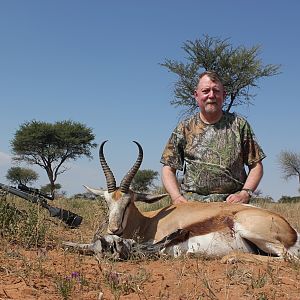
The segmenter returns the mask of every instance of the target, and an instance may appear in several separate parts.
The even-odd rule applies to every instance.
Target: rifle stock
[[[34,194],[30,194],[13,187],[0,183],[0,188],[3,190],[20,197],[30,202],[40,204],[41,206],[49,211],[51,217],[54,217],[59,219],[66,223],[69,227],[73,228],[77,227],[81,224],[82,220],[82,217],[70,211],[60,208],[55,207],[48,204],[45,198],[40,195]]]

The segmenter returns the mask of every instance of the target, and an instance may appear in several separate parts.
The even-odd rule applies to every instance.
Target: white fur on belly
[[[164,252],[175,257],[179,256],[186,253],[202,253],[206,255],[213,256],[222,256],[227,254],[234,250],[237,250],[243,252],[252,252],[251,249],[239,235],[231,236],[232,235],[216,232],[204,235],[191,237],[186,241],[170,247],[164,250]]]

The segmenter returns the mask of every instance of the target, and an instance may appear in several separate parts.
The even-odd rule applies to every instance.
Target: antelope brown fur
[[[250,205],[243,204],[213,203],[190,202],[186,204],[171,205],[155,211],[145,212],[140,212],[135,205],[134,201],[153,202],[158,200],[167,195],[163,194],[154,196],[134,192],[129,188],[132,180],[141,165],[143,157],[143,151],[141,145],[136,142],[139,152],[137,160],[121,182],[120,187],[116,187],[116,180],[105,159],[103,152],[105,141],[101,144],[99,152],[100,162],[105,175],[108,190],[104,191],[85,187],[90,191],[105,198],[109,209],[108,234],[127,239],[138,239],[142,242],[158,243],[170,236],[174,237],[164,246],[164,252],[176,256],[186,253],[193,253],[202,252],[208,255],[218,255],[223,256],[234,251],[240,251],[246,253],[258,253],[281,257],[300,257],[300,234],[291,226],[285,218],[273,212]]]

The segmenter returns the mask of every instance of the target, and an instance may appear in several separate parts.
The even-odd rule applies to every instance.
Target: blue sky
[[[298,90],[300,83],[299,69],[300,37],[300,23],[299,18],[300,2],[296,0],[284,1],[232,1],[167,0],[139,1],[27,0],[0,0],[0,97],[1,101],[0,142],[0,182],[7,182],[4,175],[11,166],[10,142],[19,126],[26,121],[37,120],[51,122],[69,119],[83,123],[92,128],[98,144],[108,139],[105,150],[106,156],[118,182],[133,164],[137,154],[136,146],[130,141],[137,140],[143,145],[145,155],[141,169],[152,169],[161,172],[160,157],[167,140],[178,121],[180,110],[170,105],[173,86],[177,78],[160,65],[166,58],[184,61],[184,53],[181,47],[185,41],[200,38],[205,34],[223,39],[229,38],[233,46],[243,45],[249,47],[259,44],[262,51],[260,56],[264,64],[280,64],[282,74],[259,81],[259,89],[253,90],[256,95],[254,106],[236,108],[237,112],[248,118],[267,156],[264,161],[265,173],[259,188],[263,193],[277,199],[284,195],[297,195],[299,186],[296,177],[286,182],[282,177],[277,158],[281,150],[300,152],[299,125],[300,102]],[[105,181],[99,165],[98,149],[94,149],[92,161],[84,158],[68,164],[70,170],[59,177],[58,181],[69,195],[84,191],[82,184],[98,187],[105,187]],[[38,186],[49,183],[42,169],[32,168],[40,173]]]

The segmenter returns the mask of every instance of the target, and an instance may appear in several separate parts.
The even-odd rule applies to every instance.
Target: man
[[[200,109],[200,113],[180,123],[173,132],[166,146],[161,159],[162,167],[162,181],[174,204],[187,202],[187,199],[205,201],[225,201],[231,203],[248,203],[253,193],[257,187],[263,175],[263,168],[262,161],[266,156],[256,141],[255,136],[248,122],[243,118],[232,113],[226,113],[221,109],[225,98],[225,91],[221,80],[216,73],[207,71],[201,74],[194,95]],[[176,175],[177,170],[184,170],[183,181],[180,188]],[[248,175],[245,169],[245,165],[248,166]]]

